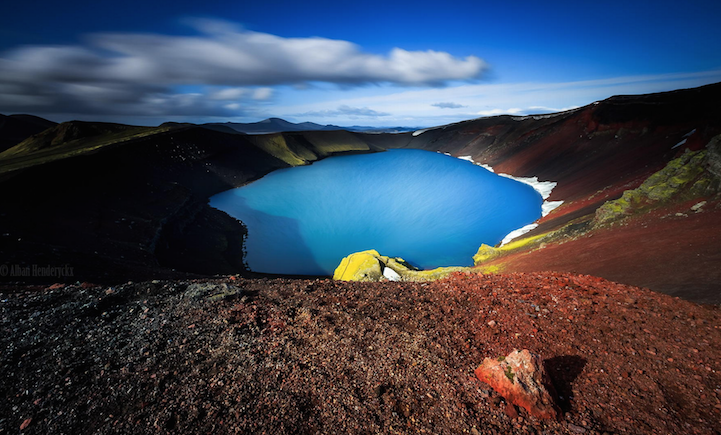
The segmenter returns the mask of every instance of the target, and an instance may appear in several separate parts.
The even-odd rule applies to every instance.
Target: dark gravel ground
[[[721,313],[716,306],[704,306],[589,276],[549,273],[504,275],[456,275],[449,279],[426,283],[346,283],[327,280],[247,279],[232,277],[208,280],[129,283],[113,287],[88,284],[34,287],[6,285],[0,288],[0,434],[223,433],[283,434],[306,433],[558,434],[650,433],[721,434]],[[564,416],[561,421],[540,421],[507,403],[472,374],[483,358],[508,354],[516,347],[540,354],[557,390]]]

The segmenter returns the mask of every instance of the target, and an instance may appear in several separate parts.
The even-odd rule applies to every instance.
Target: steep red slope
[[[500,265],[503,271],[559,271],[590,274],[625,283],[648,288],[664,293],[699,302],[721,303],[721,238],[721,204],[717,201],[709,204],[697,213],[690,210],[688,203],[669,209],[661,209],[645,215],[630,218],[617,225],[595,231],[586,235],[556,244],[552,243],[532,250],[516,253],[485,264]]]

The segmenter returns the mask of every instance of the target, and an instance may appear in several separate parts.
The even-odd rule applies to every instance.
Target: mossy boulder
[[[479,248],[476,254],[473,256],[474,264],[477,265],[496,258],[501,255],[501,251],[491,246],[484,244],[482,244]]]
[[[380,254],[374,250],[369,250],[352,254],[342,259],[341,262],[334,272],[333,280],[354,281],[380,281],[383,276],[383,269],[379,260]]]

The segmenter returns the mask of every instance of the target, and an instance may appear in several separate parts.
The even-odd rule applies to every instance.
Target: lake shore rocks
[[[367,250],[348,255],[342,259],[333,276],[333,280],[367,282],[390,281],[426,281],[444,278],[455,272],[467,272],[470,268],[462,267],[442,267],[430,270],[419,270],[415,268],[400,257],[389,257],[381,255],[375,250]]]

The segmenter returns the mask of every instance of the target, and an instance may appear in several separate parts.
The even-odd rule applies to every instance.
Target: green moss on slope
[[[250,141],[257,147],[292,166],[304,165],[335,153],[358,151],[370,151],[371,147],[352,133],[345,131],[322,131],[318,132],[304,132],[300,134],[293,134],[283,133],[249,136]]]
[[[29,138],[0,154],[0,173],[4,173],[75,156],[91,153],[105,147],[129,142],[145,137],[168,132],[178,127],[165,126],[157,127],[140,127],[103,123],[87,123],[74,121],[61,124]]]
[[[638,188],[625,191],[620,198],[605,203],[597,209],[594,221],[594,225],[602,225],[654,206],[658,204],[667,202],[679,196],[689,199],[701,195],[711,184],[712,175],[705,170],[705,163],[706,151],[699,151],[693,152],[687,150],[682,156],[669,162],[664,168],[648,177]]]
[[[279,133],[275,134],[251,136],[249,138],[253,144],[267,153],[287,163],[292,166],[306,165],[308,161],[317,160],[317,156],[308,150],[305,152],[295,152],[290,149],[283,135]]]

